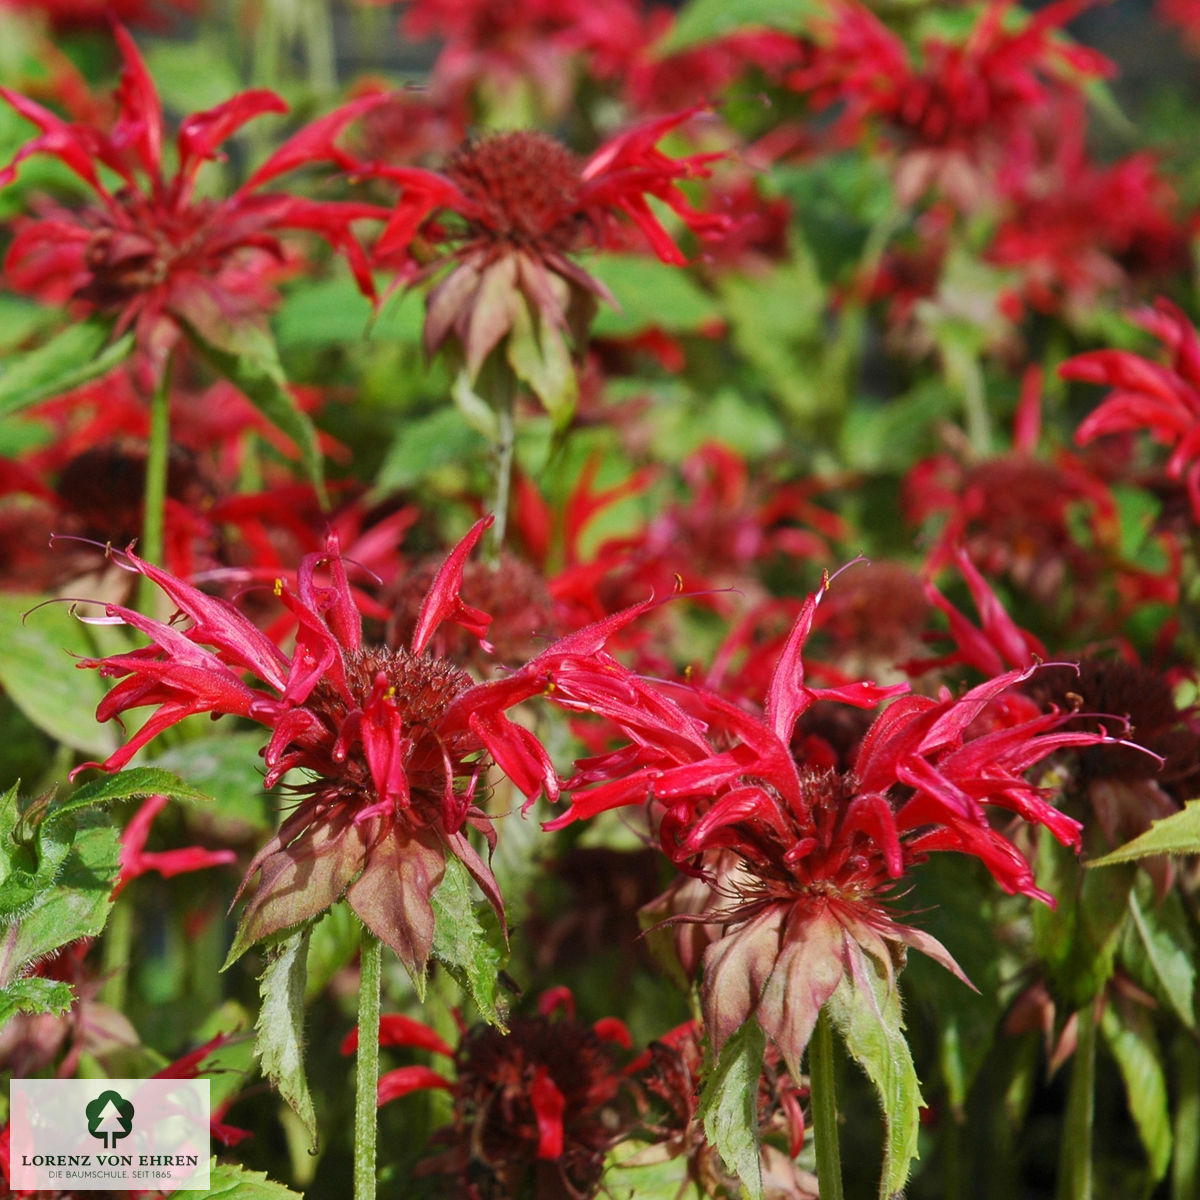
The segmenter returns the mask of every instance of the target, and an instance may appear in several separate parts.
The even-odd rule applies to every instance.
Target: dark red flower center
[[[118,211],[96,210],[90,223],[95,226],[84,251],[84,264],[91,275],[78,296],[101,309],[121,308],[137,296],[165,284],[180,266],[204,253],[206,224],[215,206],[209,201],[200,201],[179,213],[127,189],[117,194]]]
[[[581,229],[579,210],[580,168],[574,155],[554,139],[537,131],[516,131],[488,136],[462,146],[450,159],[444,171],[473,206],[468,219],[476,236],[542,251],[568,252],[577,246]]]
[[[436,806],[441,806],[447,761],[454,776],[469,776],[476,771],[480,743],[468,730],[448,734],[440,725],[452,701],[474,684],[470,676],[448,660],[425,654],[416,655],[403,648],[366,647],[342,652],[350,702],[329,679],[319,680],[304,706],[317,715],[329,731],[329,741],[308,764],[323,780],[324,788],[333,780],[339,793],[360,793],[363,800],[374,800],[375,789],[361,740],[352,740],[344,759],[334,760],[333,748],[351,720],[357,721],[372,702],[380,675],[385,681],[384,695],[395,704],[405,738],[412,740],[406,754],[405,771],[414,805],[423,797]]]
[[[587,1025],[540,1016],[514,1019],[507,1035],[492,1027],[477,1026],[464,1039],[457,1054],[458,1080],[455,1112],[457,1133],[471,1144],[474,1181],[483,1197],[523,1195],[533,1181],[533,1195],[591,1195],[603,1171],[605,1153],[627,1124],[617,1104],[623,1083],[611,1048]],[[561,1097],[562,1150],[552,1165],[544,1155],[546,1112],[539,1112],[538,1090],[546,1090],[549,1082]]]

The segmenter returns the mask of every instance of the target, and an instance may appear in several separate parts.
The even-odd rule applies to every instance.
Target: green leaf
[[[263,787],[261,749],[264,743],[264,733],[252,731],[214,733],[184,742],[157,755],[148,765],[165,770],[190,781],[206,797],[200,811],[204,820],[218,828],[221,840],[227,843],[242,841],[273,830],[276,801]],[[190,798],[180,794],[179,798],[186,801]]]
[[[306,961],[310,929],[306,926],[267,950],[267,966],[260,980],[260,1012],[256,1026],[256,1051],[265,1074],[304,1125],[315,1150],[318,1141],[317,1120],[305,1073],[303,1028]]]
[[[372,305],[349,277],[339,275],[316,283],[311,281],[289,293],[273,323],[279,344],[284,350],[317,346],[357,344],[368,338],[375,339],[395,335],[395,316],[385,323],[382,318],[372,326]],[[389,314],[398,306],[389,304],[385,311]],[[420,327],[418,323],[417,338],[411,340],[419,340]]]
[[[74,993],[67,983],[38,977],[16,978],[12,983],[0,990],[0,1029],[18,1012],[30,1014],[48,1014],[60,1016],[67,1012],[74,1000]]]
[[[559,429],[563,428],[570,422],[578,396],[578,381],[574,362],[563,331],[531,309],[527,301],[516,304],[512,328],[504,344],[506,358],[514,373],[536,396]]]
[[[319,493],[324,494],[323,462],[317,441],[316,429],[309,417],[299,407],[291,394],[275,343],[269,332],[251,324],[242,324],[228,331],[219,344],[205,336],[195,325],[187,324],[185,328],[190,340],[214,369],[237,386],[272,424],[293,441],[300,451],[303,467]]]
[[[69,325],[49,342],[22,355],[8,358],[0,375],[0,417],[9,416],[45,399],[60,395],[110,371],[128,356],[135,344],[131,333],[110,344],[111,328],[108,323],[90,321]]]
[[[105,775],[77,788],[66,800],[54,807],[53,816],[126,799],[157,794],[188,802],[205,802],[210,798],[203,792],[198,790],[171,772],[157,767],[132,767],[111,775]]]
[[[727,1168],[738,1176],[751,1200],[762,1200],[764,1193],[761,1166],[758,1121],[758,1093],[765,1047],[765,1034],[755,1019],[750,1018],[724,1043],[714,1068],[704,1084],[701,1095],[699,1110],[707,1138],[720,1154]]]
[[[208,1200],[301,1200],[303,1195],[267,1178],[265,1174],[248,1170],[235,1164],[217,1162],[214,1158],[211,1167],[209,1188],[207,1194]]]
[[[815,262],[802,243],[794,245],[792,260],[774,266],[769,272],[752,277],[730,274],[721,279],[721,292],[729,319],[732,344],[787,411],[811,426],[840,417],[845,402],[843,381],[838,380],[841,332],[833,336],[824,321],[825,293]]]
[[[602,337],[624,337],[634,335],[652,327],[676,334],[696,333],[722,316],[718,299],[705,291],[683,270],[652,257],[628,255],[603,255],[587,263],[588,272],[598,278],[611,292],[620,306],[601,305],[592,324],[591,335]]]
[[[1003,902],[991,876],[978,870],[978,863],[962,855],[934,855],[917,875],[909,900],[911,911],[922,913],[921,928],[954,950],[956,961],[979,990],[974,992],[932,959],[922,954],[909,955],[904,974],[911,1026],[919,1017],[935,1041],[947,1100],[958,1118],[964,1112],[968,1095],[997,1037],[998,1027],[1011,999],[1005,982],[1023,969],[1026,960],[1013,952],[1011,939],[994,937],[995,931],[1004,927]]]
[[[1156,1183],[1165,1176],[1171,1156],[1172,1138],[1167,1087],[1161,1055],[1149,1013],[1132,1005],[1109,1004],[1105,1008],[1101,1022],[1101,1031],[1107,1047],[1117,1062],[1124,1082],[1130,1111],[1149,1161],[1151,1178]]]
[[[958,409],[959,403],[940,378],[922,380],[907,393],[889,397],[881,403],[873,404],[861,399],[850,409],[840,433],[839,453],[849,469],[876,472],[889,472],[930,452],[937,440],[937,431]]]
[[[319,996],[335,975],[352,961],[359,950],[363,927],[348,904],[333,904],[312,925],[306,968],[305,994],[310,1003]]]
[[[830,1014],[852,1058],[859,1063],[876,1088],[882,1105],[885,1125],[885,1144],[879,1197],[886,1198],[900,1195],[908,1178],[911,1164],[918,1156],[919,1113],[923,1103],[919,1083],[904,1030],[900,994],[882,965],[854,944],[848,952],[857,959],[857,966],[846,973],[829,1001]]]
[[[626,1141],[620,1144],[616,1151],[610,1153],[604,1169],[604,1190],[611,1200],[681,1200],[686,1194],[688,1161],[685,1155],[663,1158],[664,1147],[659,1144]]]
[[[185,41],[157,39],[144,47],[143,54],[149,73],[155,81],[166,109],[182,113],[194,113],[214,107],[242,89],[243,82],[234,57],[228,54],[227,39],[215,30],[207,31],[201,26]]]
[[[436,922],[432,954],[469,993],[484,1019],[502,1030],[507,1030],[504,996],[499,987],[499,974],[507,959],[507,948],[495,914],[488,903],[475,901],[476,890],[465,866],[454,855],[447,855],[445,876],[431,899]]]
[[[19,919],[28,905],[52,887],[63,865],[74,838],[75,823],[56,820],[49,816],[51,797],[48,793],[22,807],[14,784],[0,801],[0,921],[14,921]]]
[[[91,824],[77,830],[54,887],[39,893],[16,921],[0,932],[0,988],[6,988],[26,967],[63,946],[81,938],[99,934],[104,927],[111,905],[110,895],[119,870],[119,843],[116,830],[108,825]],[[96,817],[85,815],[84,821],[96,821]]]
[[[1174,890],[1156,904],[1152,895],[1147,895],[1145,904],[1138,893],[1151,893],[1152,885],[1149,879],[1142,875],[1130,897],[1130,932],[1140,944],[1150,979],[1149,983],[1157,994],[1165,998],[1186,1027],[1195,1031],[1196,948],[1188,917],[1179,894]]]
[[[1200,799],[1188,801],[1182,811],[1153,822],[1149,830],[1111,853],[1088,861],[1085,866],[1089,868],[1107,867],[1159,854],[1189,854],[1200,853]]]
[[[44,596],[12,593],[0,596],[0,625],[6,632],[4,653],[0,655],[0,683],[23,715],[38,728],[73,749],[102,758],[116,750],[116,737],[112,727],[96,723],[95,709],[105,695],[106,687],[97,672],[72,669],[71,655],[90,656],[93,652],[86,626],[71,614],[66,604],[43,604]]]
[[[1174,1200],[1186,1200],[1200,1194],[1200,1053],[1192,1035],[1176,1033],[1170,1053],[1175,1100],[1171,1193]]]
[[[1032,910],[1035,952],[1044,963],[1060,995],[1065,998],[1071,1008],[1079,1008],[1095,998],[1113,974],[1116,953],[1129,910],[1128,902],[1137,869],[1127,865],[1114,877],[1081,870],[1073,852],[1048,836],[1039,842],[1036,873],[1040,884],[1055,898],[1057,908],[1036,904]]]
[[[444,407],[418,417],[406,418],[401,426],[380,467],[375,482],[376,491],[384,493],[413,487],[434,470],[447,465],[481,459],[488,451],[487,443],[480,433],[466,422],[457,407]]]
[[[678,15],[667,34],[654,48],[655,57],[662,57],[748,29],[775,29],[794,34],[805,32],[809,28],[813,18],[824,14],[823,5],[813,0],[691,0]]]

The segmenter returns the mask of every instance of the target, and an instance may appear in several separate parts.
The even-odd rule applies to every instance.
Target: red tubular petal
[[[562,1155],[564,1143],[564,1132],[562,1119],[565,1108],[565,1098],[550,1076],[545,1066],[538,1068],[531,1087],[531,1098],[539,1133],[537,1157],[554,1160]]]
[[[549,1016],[561,1008],[569,1021],[573,1020],[575,1015],[575,1006],[573,994],[567,986],[558,986],[542,992],[538,1002],[538,1011],[543,1016]]]
[[[599,1019],[593,1026],[593,1030],[602,1040],[612,1042],[627,1050],[632,1048],[632,1037],[627,1026],[620,1019],[613,1017]]]
[[[422,1023],[401,1014],[384,1014],[380,1016],[379,1041],[380,1046],[408,1046],[426,1050],[452,1058],[455,1052],[435,1031]],[[343,1055],[353,1054],[357,1049],[359,1032],[356,1025],[343,1039],[340,1049]]]
[[[413,634],[412,651],[419,654],[424,650],[439,625],[447,619],[452,619],[480,637],[485,636],[491,617],[464,604],[459,596],[465,564],[469,555],[486,530],[493,524],[494,518],[489,515],[476,522],[447,558],[438,572],[423,602]]]
[[[427,1067],[419,1066],[406,1066],[384,1073],[378,1081],[377,1104],[379,1106],[416,1090],[439,1088],[448,1091],[453,1091],[453,1085],[442,1076]]]

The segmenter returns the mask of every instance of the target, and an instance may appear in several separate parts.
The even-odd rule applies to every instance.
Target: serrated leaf
[[[486,903],[477,903],[471,877],[462,862],[453,855],[447,855],[444,878],[431,898],[436,923],[432,954],[469,993],[484,1019],[506,1032],[507,1028],[503,993],[499,989],[499,973],[507,959],[507,948],[494,913]]]
[[[42,400],[60,395],[112,370],[130,354],[135,339],[131,333],[110,344],[111,326],[107,323],[91,321],[69,325],[51,341],[23,355],[8,357],[0,374],[0,417],[12,415]]]
[[[1178,893],[1172,891],[1158,904],[1141,902],[1139,891],[1150,891],[1150,881],[1143,878],[1130,896],[1131,926],[1144,952],[1146,963],[1152,973],[1155,991],[1167,999],[1175,1013],[1188,1029],[1195,1030],[1196,949],[1188,918]]]
[[[849,951],[858,958],[858,968],[847,973],[829,1001],[831,1017],[851,1057],[862,1067],[877,1090],[883,1110],[885,1126],[884,1160],[879,1194],[882,1199],[900,1195],[907,1181],[912,1162],[918,1157],[919,1114],[923,1103],[918,1080],[905,1033],[899,992],[881,965],[855,945]]]
[[[55,820],[50,807],[50,795],[40,797],[21,808],[15,784],[0,800],[0,921],[16,921],[34,900],[52,887],[63,865],[74,838],[75,822]]]
[[[17,978],[0,990],[0,1028],[17,1013],[62,1015],[69,1009],[74,999],[74,993],[68,983],[39,977]]]
[[[212,367],[238,387],[252,402],[267,420],[293,441],[300,451],[303,467],[320,495],[324,494],[323,462],[318,446],[315,425],[299,407],[288,389],[288,382],[273,339],[267,331],[250,324],[242,324],[230,333],[230,342],[220,345],[210,340],[192,324],[184,326],[191,341]]]
[[[752,1017],[726,1040],[712,1072],[705,1082],[701,1094],[699,1112],[708,1140],[719,1152],[727,1168],[738,1176],[751,1200],[761,1200],[764,1194],[760,1155],[758,1123],[758,1091],[765,1047],[765,1033]]]
[[[302,1195],[268,1178],[264,1173],[248,1170],[235,1164],[219,1163],[214,1159],[211,1166],[208,1194],[209,1200],[302,1200]]]
[[[318,1140],[316,1116],[305,1072],[303,1031],[306,964],[310,928],[306,927],[289,936],[267,951],[267,966],[260,979],[260,1011],[256,1026],[256,1053],[260,1060],[263,1072],[302,1122],[315,1148]]]
[[[51,815],[57,815],[131,798],[158,794],[187,802],[207,802],[208,796],[171,772],[157,767],[134,767],[90,781],[76,789],[67,799],[54,807]]]
[[[666,35],[654,48],[656,58],[676,53],[694,46],[717,40],[742,30],[768,28],[798,35],[808,29],[814,17],[824,15],[823,6],[813,0],[692,0],[680,12]]]
[[[1100,1028],[1106,1045],[1118,1064],[1125,1086],[1130,1112],[1149,1161],[1151,1178],[1156,1183],[1164,1177],[1171,1157],[1172,1138],[1167,1086],[1160,1051],[1149,1014],[1143,1009],[1109,1004],[1104,1011]]]
[[[1123,846],[1102,857],[1089,860],[1085,865],[1089,868],[1108,867],[1159,854],[1189,854],[1200,853],[1200,799],[1189,800],[1182,811],[1152,822],[1150,829]]]
[[[65,604],[42,605],[45,596],[12,593],[0,596],[0,625],[6,632],[4,652],[0,657],[0,683],[24,716],[40,729],[71,748],[103,758],[117,748],[113,727],[96,723],[95,709],[105,695],[105,685],[97,672],[74,670],[70,655],[88,656],[93,652],[86,627],[72,615]]]
[[[93,825],[78,830],[55,887],[38,895],[19,920],[0,932],[0,987],[8,985],[29,964],[80,938],[100,934],[111,907],[110,895],[119,870],[119,842],[116,830],[109,825]]]

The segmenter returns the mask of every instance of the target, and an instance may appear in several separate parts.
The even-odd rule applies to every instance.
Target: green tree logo
[[[126,1137],[131,1132],[135,1106],[112,1089],[103,1092],[85,1107],[89,1133],[94,1137],[102,1139],[106,1149],[111,1150],[119,1139]]]

